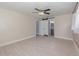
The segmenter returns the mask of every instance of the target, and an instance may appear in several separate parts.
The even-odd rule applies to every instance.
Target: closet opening
[[[54,20],[52,19],[47,18],[45,19],[41,19],[37,21],[36,26],[36,35],[39,36],[54,36]]]

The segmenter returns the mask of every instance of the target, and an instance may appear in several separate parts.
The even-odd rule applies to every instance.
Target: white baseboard
[[[58,36],[53,36],[56,38],[64,39],[69,40],[74,40],[71,38],[62,37]]]
[[[0,47],[5,46],[11,44],[24,40],[32,38],[36,36],[37,35],[33,35],[31,36],[30,36],[19,39],[12,41],[6,43],[0,44]]]

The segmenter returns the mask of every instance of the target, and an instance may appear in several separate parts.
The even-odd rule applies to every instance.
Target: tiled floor
[[[46,37],[42,36],[37,36],[39,37],[36,37],[26,40],[19,42],[9,45],[5,46],[0,48],[0,55],[5,56],[77,56],[78,54],[74,46],[72,41],[70,40],[61,39],[57,39],[52,37],[48,37],[44,36]]]

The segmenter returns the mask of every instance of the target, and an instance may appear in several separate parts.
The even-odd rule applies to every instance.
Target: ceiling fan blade
[[[49,15],[51,13],[44,13]]]
[[[44,13],[49,15],[51,13],[44,11]]]
[[[47,10],[43,10],[46,11],[50,11],[52,9],[45,9]]]
[[[35,9],[35,10],[40,11],[42,11],[40,9],[36,8]]]

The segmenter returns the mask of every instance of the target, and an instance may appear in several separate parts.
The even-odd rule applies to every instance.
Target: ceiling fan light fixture
[[[44,12],[40,12],[37,14],[41,15],[44,15]]]

